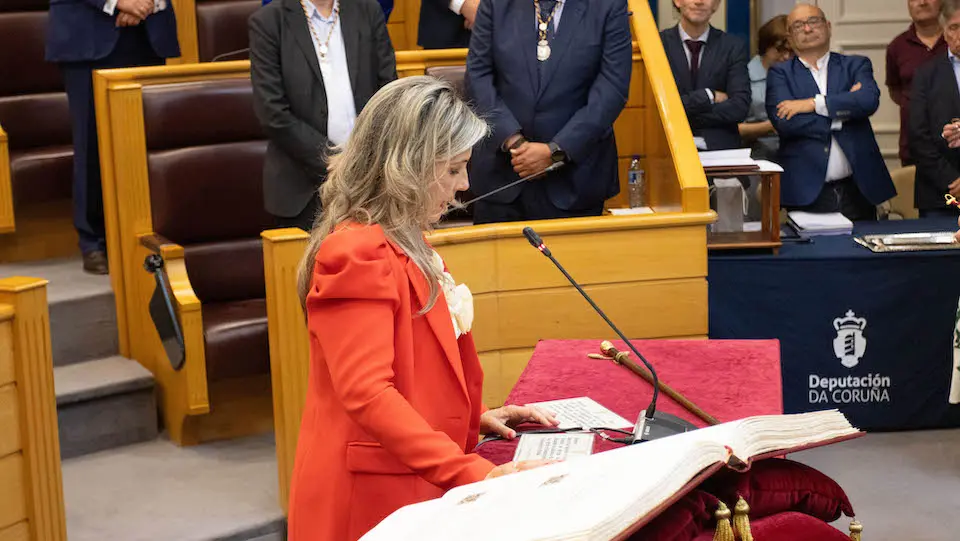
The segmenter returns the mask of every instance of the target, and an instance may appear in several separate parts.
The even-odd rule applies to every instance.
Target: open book
[[[624,539],[724,465],[744,467],[752,461],[861,436],[839,411],[833,410],[805,414],[758,416],[719,425],[452,489],[441,498],[404,507],[393,513],[363,537],[361,541],[459,541],[496,539],[502,541],[599,540]]]

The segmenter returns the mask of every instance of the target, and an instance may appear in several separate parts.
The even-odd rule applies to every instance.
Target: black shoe
[[[83,254],[83,270],[88,273],[99,275],[107,275],[109,271],[108,268],[108,261],[104,251],[96,250]]]

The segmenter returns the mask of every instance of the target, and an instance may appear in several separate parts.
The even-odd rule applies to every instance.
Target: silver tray
[[[955,240],[955,231],[943,231],[939,232],[917,233],[905,233],[881,235],[866,235],[854,238],[855,242],[877,253],[896,252],[928,251],[935,250],[951,250],[960,249],[960,244]]]

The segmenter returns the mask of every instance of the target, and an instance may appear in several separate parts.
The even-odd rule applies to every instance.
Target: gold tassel
[[[744,499],[740,497],[735,507],[733,515],[733,525],[736,536],[742,541],[754,541],[750,527],[749,516],[750,507]]]
[[[713,541],[735,541],[733,530],[730,523],[731,513],[728,507],[721,501],[715,514],[717,524]]]
[[[863,525],[858,521],[855,518],[851,523],[849,527],[850,533],[850,537],[851,541],[861,541],[861,534],[863,530]]]

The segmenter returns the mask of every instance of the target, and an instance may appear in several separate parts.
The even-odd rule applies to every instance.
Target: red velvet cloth
[[[758,415],[783,413],[779,342],[775,340],[638,340],[633,343],[656,369],[661,380],[722,422]],[[600,340],[549,340],[539,342],[529,363],[506,400],[506,404],[520,404],[587,396],[632,422],[649,403],[653,386],[627,369],[612,362],[587,358],[587,353],[599,353]],[[510,462],[517,442],[493,441],[480,446],[478,453],[497,464]],[[702,427],[705,423],[661,392],[658,410],[677,415]],[[597,438],[594,452],[605,451],[620,446]],[[622,342],[613,342],[620,351],[628,350]]]
[[[849,535],[814,517],[796,512],[786,512],[755,520],[750,520],[752,537],[759,541],[850,541]],[[705,531],[695,538],[694,541],[713,541],[714,531]]]

